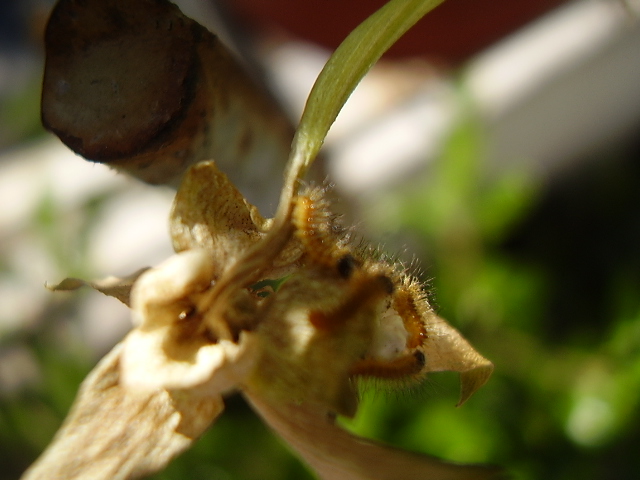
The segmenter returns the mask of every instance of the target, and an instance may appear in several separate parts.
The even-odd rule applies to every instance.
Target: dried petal
[[[135,282],[144,272],[148,270],[147,266],[126,277],[120,278],[111,276],[101,280],[91,282],[75,278],[67,278],[55,285],[44,285],[49,289],[53,291],[70,291],[78,289],[84,286],[90,287],[106,295],[116,298],[126,305],[130,307],[130,294],[132,287]]]
[[[122,357],[122,381],[127,387],[143,391],[151,391],[159,389],[190,389],[191,393],[217,396],[236,387],[253,365],[256,350],[254,338],[242,331],[237,342],[217,338],[205,312],[199,310],[199,301],[211,287],[214,268],[210,252],[201,248],[184,251],[171,257],[156,268],[151,269],[141,276],[132,291],[132,304],[134,320],[138,327],[131,332],[124,342]]]
[[[461,386],[461,393],[458,405],[463,403],[487,381],[493,371],[493,364],[477,352],[462,336],[459,332],[444,321],[434,315],[433,319],[429,324],[429,334],[424,344],[423,350],[426,357],[425,372],[448,371],[460,372]]]
[[[205,161],[191,167],[185,177],[176,196],[172,211],[170,228],[174,249],[178,252],[192,248],[204,248],[220,255],[215,262],[225,265],[229,258],[234,258],[237,254],[263,237],[268,227],[268,223],[259,213],[256,208],[248,203],[224,173],[220,172],[214,161]]]
[[[122,367],[122,384],[129,389],[142,392],[163,389],[188,389],[190,395],[219,396],[237,388],[254,366],[258,346],[252,334],[243,333],[237,343],[225,340],[212,344],[199,344],[190,341],[181,345],[175,337],[175,332],[168,327],[148,331],[137,329],[131,332],[124,341],[121,363]]]
[[[50,446],[23,476],[23,480],[65,479],[70,480],[120,480],[138,478],[163,469],[170,460],[190,446],[224,409],[221,397],[195,397],[186,392],[171,392],[164,390],[140,393],[124,388],[120,380],[120,358],[123,347],[121,343],[113,349],[95,368],[83,382],[71,412]]]
[[[210,287],[215,273],[212,256],[208,251],[201,249],[195,249],[185,251],[171,257],[156,267],[148,270],[138,279],[131,292],[131,304],[134,312],[133,319],[135,324],[147,329],[173,324],[183,312],[187,311],[194,306],[194,300],[189,301],[189,297],[202,292]]]
[[[205,161],[193,166],[188,170],[176,196],[171,215],[170,228],[174,249],[178,252],[192,248],[204,248],[212,253],[216,275],[220,275],[224,269],[234,263],[237,258],[264,237],[273,223],[263,218],[254,206],[248,203],[224,173],[220,172],[214,161]],[[273,262],[273,266],[267,276],[271,278],[281,277],[289,273],[301,254],[300,247],[291,241],[281,254]]]

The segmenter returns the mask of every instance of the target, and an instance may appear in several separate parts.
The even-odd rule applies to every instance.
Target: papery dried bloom
[[[495,469],[450,464],[384,446],[350,435],[335,424],[336,415],[353,416],[358,408],[357,380],[364,377],[395,380],[401,384],[418,381],[431,371],[451,370],[461,373],[461,403],[485,383],[494,367],[432,310],[418,281],[399,266],[353,242],[349,231],[339,225],[321,187],[301,188],[301,181],[348,92],[341,91],[337,102],[314,87],[295,140],[275,218],[266,221],[211,160],[199,163],[187,170],[171,211],[170,230],[176,255],[160,265],[120,281],[90,284],[102,292],[116,296],[132,307],[134,330],[104,358],[84,382],[69,417],[41,458],[25,474],[24,479],[130,479],[157,472],[195,440],[222,411],[224,394],[239,390],[272,428],[278,432],[322,478],[329,480],[402,479],[480,479],[496,477]],[[336,58],[352,59],[346,82],[352,89],[370,65],[408,27],[442,0],[393,0],[354,32],[328,64],[317,85],[333,85]],[[386,31],[357,62],[350,46]],[[70,278],[53,289],[73,289],[85,283]]]
[[[193,166],[176,198],[171,221],[180,224],[174,243],[189,238],[190,247],[156,268],[145,271],[136,281],[130,295],[135,328],[90,376],[82,388],[72,414],[48,451],[24,478],[47,478],[52,464],[67,478],[131,478],[160,469],[195,438],[180,436],[181,442],[165,440],[163,427],[123,446],[114,439],[130,436],[129,429],[148,424],[167,425],[168,420],[159,420],[159,410],[174,416],[181,425],[190,417],[201,432],[222,409],[222,395],[239,389],[274,428],[325,478],[395,478],[360,475],[373,455],[421,475],[444,471],[444,478],[488,478],[495,473],[485,468],[456,466],[365,442],[343,431],[333,423],[336,415],[354,416],[358,406],[357,379],[363,377],[416,381],[429,371],[450,370],[462,372],[462,402],[487,380],[492,368],[460,335],[432,312],[419,285],[401,269],[376,258],[366,249],[352,247],[350,237],[335,221],[320,189],[311,189],[295,197],[291,228],[281,229],[283,250],[264,257],[274,259],[257,269],[261,278],[274,278],[274,273],[286,271],[288,276],[276,291],[265,297],[254,290],[253,283],[228,287],[223,306],[213,301],[217,283],[242,259],[242,249],[258,248],[265,240],[256,224],[266,224],[218,170],[212,161]],[[142,461],[137,449],[161,441],[169,442],[164,451]],[[109,431],[93,442],[77,430],[88,432],[106,426]],[[338,452],[332,446],[333,440],[343,443],[346,450]],[[227,206],[211,210],[210,198]],[[121,460],[104,463],[104,456]],[[336,477],[335,468],[344,476]]]

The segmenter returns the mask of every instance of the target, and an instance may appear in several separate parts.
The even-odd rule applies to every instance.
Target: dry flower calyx
[[[336,415],[353,416],[357,409],[356,381],[360,377],[416,381],[431,371],[460,371],[462,383],[461,403],[486,381],[494,367],[432,311],[417,280],[407,275],[403,268],[382,260],[360,245],[353,247],[349,233],[337,225],[321,188],[308,188],[293,196],[284,221],[264,220],[210,160],[191,166],[177,195],[171,217],[171,232],[178,253],[157,267],[144,271],[134,282],[129,295],[135,328],[85,382],[69,419],[50,448],[24,478],[45,478],[54,469],[69,478],[130,478],[157,470],[196,438],[222,410],[223,395],[238,390],[322,476],[325,457],[310,449],[304,436],[311,424],[318,432],[312,449],[322,446],[321,438],[355,439],[332,423]],[[140,467],[113,440],[164,408],[173,414],[159,420],[158,430],[166,437],[148,436],[141,443],[164,441],[169,446],[160,453],[152,467]],[[102,468],[112,476],[77,467],[78,449],[95,458],[84,463],[95,466],[106,450],[115,464]],[[423,468],[470,469],[487,479],[493,471],[475,467],[450,466],[425,457],[410,457],[411,464],[424,462]],[[104,424],[104,416],[128,418],[124,421],[111,420],[111,431],[87,430],[90,440],[77,433],[79,426]],[[119,413],[105,410],[99,401],[124,405]],[[359,440],[350,444],[353,452],[374,447]],[[166,422],[177,416],[182,430],[168,427]],[[357,457],[348,461],[347,469],[362,468]],[[255,287],[269,282],[277,288],[267,291]],[[400,455],[397,451],[383,449],[375,455]],[[69,474],[70,463],[80,470],[74,476]],[[181,430],[196,432],[186,439]],[[60,450],[67,442],[76,448]],[[107,376],[110,388],[103,387]]]
[[[224,395],[239,391],[272,428],[287,441],[320,477],[328,480],[403,479],[494,479],[496,469],[449,464],[429,457],[397,450],[351,435],[334,423],[337,415],[354,416],[358,407],[357,383],[359,378],[391,380],[404,384],[421,380],[428,372],[448,370],[461,373],[461,404],[486,382],[493,368],[457,331],[434,313],[419,282],[398,265],[353,242],[349,231],[338,224],[322,187],[302,186],[302,181],[340,105],[329,105],[333,97],[313,93],[295,138],[276,215],[265,220],[213,161],[200,161],[197,154],[175,168],[176,152],[148,150],[149,145],[121,145],[115,164],[148,181],[181,181],[170,216],[170,233],[176,254],[157,267],[139,271],[127,279],[89,283],[69,278],[51,289],[64,290],[88,285],[131,306],[134,328],[88,375],[81,387],[72,410],[50,446],[23,477],[27,480],[56,478],[97,480],[137,478],[160,470],[201,435],[224,409]],[[73,72],[80,87],[89,89],[83,68],[67,70],[63,54],[45,79],[45,88],[51,88],[46,118],[59,113],[65,128],[76,124],[56,78]],[[130,3],[117,0],[103,2],[62,0],[77,16],[52,15],[63,26],[69,21],[86,34],[75,20],[82,14],[104,26],[104,18],[94,12],[127,10]],[[439,1],[426,2],[395,0],[381,11],[405,18],[388,37],[397,36]],[[199,27],[180,19],[178,37],[166,40],[172,52]],[[395,23],[375,13],[355,35],[364,35]],[[98,53],[113,46],[100,36],[83,51],[96,62],[102,57]],[[135,5],[161,9],[159,19],[176,19],[175,7],[162,10],[167,2],[144,0]],[[82,148],[93,148],[100,139],[94,136],[100,128],[88,128]],[[158,24],[136,14],[131,18],[148,26],[151,35]],[[331,67],[316,85],[334,85],[327,78],[339,71]],[[194,56],[206,59],[206,46],[196,42]],[[112,108],[96,100],[94,112],[113,113]],[[195,138],[198,145],[207,126],[197,125]],[[188,75],[190,69],[178,62],[178,74]],[[355,42],[331,58],[341,58]],[[98,122],[101,115],[82,112]],[[187,106],[168,104],[167,111]],[[148,125],[152,137],[159,125]],[[160,159],[157,169],[147,160]],[[111,99],[114,91],[100,90]],[[69,51],[79,51],[73,41]],[[136,33],[125,28],[125,36]]]

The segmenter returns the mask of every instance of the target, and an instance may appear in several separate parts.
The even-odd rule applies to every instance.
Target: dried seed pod
[[[304,249],[303,266],[274,296],[259,332],[269,338],[259,374],[260,379],[268,378],[269,388],[285,391],[285,396],[323,404],[330,413],[352,414],[356,405],[352,390],[352,379],[360,377],[388,380],[400,385],[420,380],[430,372],[447,370],[461,373],[461,404],[488,380],[494,366],[474,350],[458,331],[439,318],[430,306],[420,283],[405,272],[404,268],[373,254],[372,248],[353,247],[351,236],[337,223],[322,188],[308,188],[295,198],[292,220],[295,229],[294,234]],[[251,388],[265,388],[256,383]],[[295,344],[302,337],[302,344]]]
[[[385,285],[379,278],[366,275],[357,275],[347,281],[340,278],[325,269],[312,266],[292,275],[265,304],[261,323],[256,330],[262,346],[255,370],[246,383],[247,388],[280,403],[310,404],[329,413],[354,416],[357,406],[357,397],[355,387],[350,377],[351,366],[365,354],[371,341],[374,325],[372,319],[385,292]]]
[[[250,198],[255,203],[274,202],[279,188],[279,173],[269,183],[263,180],[273,172],[280,172],[287,158],[292,138],[292,129],[285,117],[267,93],[255,85],[215,35],[182,14],[176,6],[165,0],[85,0],[60,0],[52,12],[45,35],[46,56],[42,100],[42,119],[45,127],[57,134],[66,145],[89,160],[106,163],[150,183],[177,185],[186,167],[200,160],[214,158],[233,180],[261,198]]]

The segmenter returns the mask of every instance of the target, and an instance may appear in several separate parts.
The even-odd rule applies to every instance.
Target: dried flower
[[[322,187],[302,187],[301,179],[320,146],[322,139],[346,97],[336,103],[317,93],[341,72],[332,67],[321,75],[297,133],[276,217],[266,221],[211,160],[190,167],[183,179],[171,212],[170,229],[176,255],[157,267],[140,272],[130,279],[92,285],[105,293],[116,296],[132,307],[134,329],[95,368],[84,382],[69,417],[41,458],[25,474],[24,479],[127,479],[154,473],[190,445],[222,413],[224,394],[238,390],[274,430],[278,432],[323,479],[426,478],[494,478],[495,469],[454,465],[370,442],[347,433],[335,424],[336,415],[354,416],[358,405],[358,378],[392,379],[402,383],[420,381],[428,372],[447,370],[461,372],[461,403],[485,383],[494,367],[432,310],[418,281],[406,273],[405,269],[353,240],[351,233],[336,221]],[[381,35],[379,25],[398,23],[390,38],[396,38],[416,20],[437,2],[393,1],[354,32],[355,38]],[[345,73],[344,89],[353,89],[367,68]],[[371,63],[391,44],[387,40],[369,57],[360,60]],[[75,288],[83,283],[71,278],[53,289]],[[341,47],[333,58],[349,53],[354,36]]]
[[[135,328],[87,377],[69,418],[50,447],[24,478],[132,478],[161,468],[206,429],[223,410],[223,395],[239,389],[262,416],[325,478],[374,478],[398,464],[406,479],[414,469],[419,478],[442,471],[457,478],[487,478],[494,473],[487,468],[454,466],[369,443],[348,434],[334,424],[336,414],[351,416],[357,411],[357,377],[418,381],[429,371],[449,370],[462,372],[462,403],[489,377],[493,365],[473,350],[460,334],[433,313],[418,283],[400,268],[377,258],[366,248],[352,246],[350,235],[337,224],[319,187],[296,195],[290,222],[275,230],[242,197],[212,162],[203,162],[190,168],[176,197],[171,219],[173,242],[179,252],[158,267],[147,270],[138,277],[129,293]],[[267,295],[255,288],[258,280],[284,278],[281,286]],[[248,259],[259,258],[242,281],[232,280]],[[255,255],[267,242],[280,244],[282,248],[267,255]],[[56,288],[76,287],[68,282]]]

